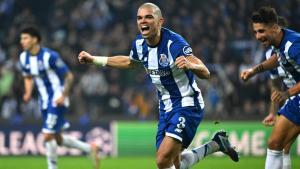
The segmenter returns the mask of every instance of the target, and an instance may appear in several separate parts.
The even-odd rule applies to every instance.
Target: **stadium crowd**
[[[19,30],[25,26],[35,24],[41,31],[43,36],[42,45],[59,51],[62,57],[75,75],[75,79],[71,96],[71,107],[69,116],[84,124],[92,120],[119,119],[138,119],[142,120],[155,119],[158,114],[155,89],[144,69],[124,71],[115,69],[105,68],[100,70],[96,67],[79,65],[77,59],[78,51],[85,50],[93,54],[106,55],[125,53],[130,51],[130,42],[134,39],[137,33],[136,22],[136,9],[145,1],[137,0],[47,0],[1,0],[0,5],[0,119],[10,120],[12,122],[21,122],[25,119],[35,119],[40,117],[40,112],[37,105],[38,99],[33,99],[27,104],[22,103],[23,85],[18,61],[21,50],[19,43]],[[206,116],[215,119],[256,119],[265,115],[267,110],[269,101],[268,74],[264,74],[247,83],[240,83],[239,74],[241,70],[259,62],[264,58],[264,50],[253,38],[249,22],[252,10],[264,5],[270,5],[276,8],[279,14],[287,18],[291,27],[295,30],[300,30],[300,4],[300,0],[255,0],[251,1],[241,0],[212,0],[208,1],[186,0],[165,0],[163,1],[152,1],[161,7],[165,20],[164,26],[171,29],[184,36],[190,43],[193,49],[193,53],[208,65],[212,75],[209,81],[199,80],[199,85],[204,97],[206,105]],[[135,80],[126,80],[130,78]]]

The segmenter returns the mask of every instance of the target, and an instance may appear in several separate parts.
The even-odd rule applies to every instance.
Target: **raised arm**
[[[198,77],[202,79],[208,79],[210,77],[210,73],[209,71],[202,61],[193,55],[188,55],[190,56],[181,56],[176,59],[175,64],[178,68],[182,69],[186,69],[190,70]]]
[[[259,64],[254,66],[254,67],[243,71],[240,76],[242,80],[246,81],[254,76],[259,73],[269,70],[273,69],[279,66],[278,60],[277,59],[277,55],[274,53],[270,58]]]
[[[78,59],[81,64],[85,64],[85,63],[89,64],[93,64],[101,66],[109,66],[111,67],[124,69],[131,68],[135,67],[137,64],[128,57],[130,56],[123,56],[121,55],[109,57],[105,56],[93,56],[90,54],[84,51],[83,51],[79,53]]]

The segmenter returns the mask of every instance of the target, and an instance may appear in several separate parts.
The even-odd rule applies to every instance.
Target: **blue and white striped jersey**
[[[28,51],[23,51],[20,55],[20,63],[22,70],[23,76],[32,76],[38,89],[41,105],[41,109],[47,109],[50,104],[54,107],[56,107],[55,100],[61,96],[64,88],[64,76],[69,70],[69,69],[60,57],[58,53],[52,50],[45,48],[41,48],[37,56],[31,56]],[[67,97],[65,100],[65,106],[69,106],[69,100]]]
[[[295,85],[294,81],[291,79],[289,79],[289,77],[287,73],[285,71],[281,66],[279,66],[275,69],[270,70],[270,78],[273,79],[282,78],[283,80],[284,85],[288,88],[289,88]],[[266,52],[265,55],[266,59],[269,59],[275,52],[274,53],[273,48],[269,48]]]
[[[167,112],[181,107],[194,106],[199,106],[204,109],[204,104],[200,89],[197,86],[194,75],[191,71],[187,71],[180,69],[175,66],[175,61],[177,57],[182,56],[187,56],[192,54],[192,50],[190,46],[183,37],[165,28],[162,28],[161,33],[161,40],[157,46],[149,46],[139,33],[137,37],[132,44],[132,48],[130,54],[130,58],[137,61],[142,62],[147,72],[151,78],[152,82],[156,87],[158,92],[159,101],[159,105],[160,111]]]
[[[285,71],[288,77],[292,82],[294,84],[298,83],[300,80],[300,34],[296,32],[289,29],[282,29],[284,34],[283,39],[282,39],[278,48],[273,50],[277,53],[278,59],[278,60],[281,66]]]

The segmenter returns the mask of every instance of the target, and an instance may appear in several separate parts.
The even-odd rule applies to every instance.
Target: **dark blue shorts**
[[[203,109],[202,109],[198,107],[183,107],[178,109],[177,109],[166,113],[161,111],[160,114],[159,118],[158,129],[156,137],[156,149],[159,149],[161,143],[164,137],[167,136],[174,138],[181,142],[184,148],[188,147],[192,141],[196,133],[197,128],[199,125],[203,117]]]
[[[300,99],[299,95],[297,95],[295,96],[290,98],[281,108],[278,113],[279,114],[284,116],[296,125],[299,126],[300,126]]]
[[[68,109],[64,106],[62,106],[54,107],[50,106],[46,109],[42,110],[43,130],[42,128],[42,132],[45,133],[58,133],[64,128],[67,123],[64,118],[64,115],[67,110]]]

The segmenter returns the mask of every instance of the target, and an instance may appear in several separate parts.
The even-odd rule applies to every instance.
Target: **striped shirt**
[[[142,62],[147,72],[151,79],[153,84],[156,86],[159,99],[159,107],[160,111],[167,112],[181,107],[194,106],[199,106],[204,109],[204,104],[200,89],[198,88],[196,83],[194,74],[190,70],[186,70],[180,69],[175,66],[175,61],[177,57],[182,56],[187,56],[192,55],[192,50],[189,44],[185,41],[183,37],[165,28],[162,28],[161,33],[161,40],[157,46],[149,46],[140,34],[135,39],[132,44],[132,48],[130,52],[130,58],[138,62]]]
[[[288,88],[289,88],[295,85],[294,81],[291,79],[289,79],[289,77],[287,73],[285,71],[281,66],[279,66],[275,69],[270,70],[270,78],[273,79],[282,78],[283,80],[284,85]],[[273,49],[274,48],[270,48],[266,51],[265,55],[266,59],[268,59],[275,53]]]
[[[300,81],[300,34],[289,29],[282,29],[284,34],[283,38],[280,43],[279,47],[273,50],[277,53],[279,63],[280,65],[285,71],[287,75],[287,78],[291,80],[294,85]]]
[[[20,63],[22,71],[23,76],[32,76],[36,85],[38,89],[39,96],[42,109],[47,109],[50,105],[56,108],[55,100],[59,98],[62,94],[64,87],[64,78],[65,74],[69,71],[69,69],[60,57],[58,53],[52,50],[45,48],[41,48],[37,56],[31,56],[28,51],[23,51],[20,55]],[[69,100],[67,97],[65,100],[65,106],[69,106]]]

